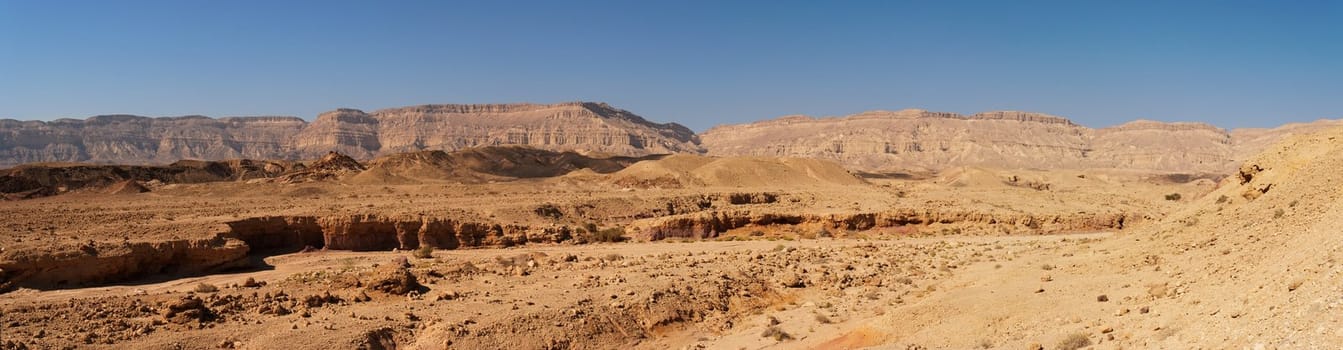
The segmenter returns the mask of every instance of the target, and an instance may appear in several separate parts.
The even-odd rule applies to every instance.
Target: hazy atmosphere
[[[1025,110],[1064,116],[1093,128],[1141,118],[1168,121],[1206,121],[1221,127],[1269,127],[1285,122],[1339,117],[1343,103],[1343,66],[1336,63],[1343,52],[1342,4],[1325,1],[1295,2],[1290,8],[1263,1],[1098,2],[1090,1],[849,1],[843,2],[767,1],[454,2],[440,1],[40,1],[0,0],[0,118],[48,119],[122,113],[153,116],[293,115],[308,119],[339,106],[371,110],[415,104],[604,101],[660,122],[676,121],[700,132],[718,123],[740,123],[792,114],[843,115],[867,110],[916,108],[963,113],[997,110]]]

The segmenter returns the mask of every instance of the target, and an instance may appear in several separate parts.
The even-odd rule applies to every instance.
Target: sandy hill
[[[579,169],[585,169],[597,173],[612,173],[640,160],[659,157],[651,156],[643,158],[621,157],[593,158],[572,152],[556,152],[524,147],[480,147],[451,152],[432,151],[408,152],[381,157],[370,162],[368,170],[353,177],[351,181],[358,183],[402,183],[420,181],[448,181],[468,183],[509,179],[551,177],[563,175]]]
[[[1072,248],[1042,250],[968,271],[942,285],[928,298],[893,310],[855,331],[897,348],[906,343],[929,348],[972,348],[988,342],[1001,348],[1077,348],[1063,345],[1085,342],[1100,348],[1171,348],[1266,349],[1331,348],[1343,343],[1343,318],[1337,313],[1343,302],[1343,236],[1337,232],[1343,221],[1343,131],[1341,127],[1290,137],[1244,162],[1233,176],[1223,179],[1216,190],[1192,201],[1160,221],[1106,239],[1077,241]],[[992,177],[972,169],[952,178],[992,181]]]
[[[339,109],[321,114],[311,124],[297,117],[227,117],[218,119],[200,116],[153,118],[130,115],[97,116],[82,120],[64,119],[46,122],[0,119],[0,166],[53,161],[110,164],[165,164],[181,159],[313,159],[334,150],[361,160],[383,155],[424,150],[455,150],[483,146],[520,145],[556,151],[582,151],[634,156],[678,152],[699,153],[698,138],[689,128],[673,123],[653,123],[635,114],[603,103],[571,102],[552,104],[458,104],[426,105],[379,110],[369,113],[354,109]]]
[[[1204,123],[1169,123],[1139,120],[1108,128],[1094,129],[1078,125],[1064,118],[1040,113],[1004,111],[965,115],[912,109],[897,111],[875,111],[834,118],[816,118],[793,116],[747,124],[718,126],[701,134],[703,145],[713,156],[776,156],[833,159],[851,169],[866,171],[933,171],[962,166],[1027,169],[1125,169],[1155,172],[1199,173],[1229,173],[1246,158],[1288,135],[1306,133],[1341,124],[1337,121],[1320,121],[1268,129],[1223,130]]]
[[[863,180],[851,174],[833,162],[814,159],[762,157],[725,157],[721,158],[690,155],[673,155],[660,159],[643,161],[610,175],[610,180],[619,185],[634,187],[770,187],[836,185],[851,185],[862,184]]]

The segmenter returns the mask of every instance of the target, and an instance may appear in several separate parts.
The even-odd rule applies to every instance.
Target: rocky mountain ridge
[[[680,153],[720,156],[768,156],[831,159],[850,169],[868,172],[933,172],[961,166],[976,166],[1027,169],[1129,169],[1148,172],[1229,174],[1243,160],[1284,137],[1343,124],[1332,120],[1290,124],[1270,129],[1222,129],[1208,124],[1141,120],[1093,130],[1063,117],[1034,112],[996,111],[968,115],[912,109],[896,111],[870,111],[842,117],[816,118],[796,115],[744,124],[718,126],[698,135],[677,123],[658,124],[604,103],[570,102],[554,104],[442,104],[383,109],[371,112],[344,108],[323,113],[310,122],[294,117],[229,117],[217,119],[199,116],[153,118],[125,115],[96,116],[83,120],[28,121],[0,120],[0,167],[37,162],[78,162],[116,164],[167,164],[182,159],[314,159],[333,151],[366,160],[389,154],[435,150],[451,151],[486,146],[517,145],[552,151],[621,156]]]
[[[1138,120],[1116,126],[1094,129],[1076,124],[1066,118],[1038,113],[1011,111],[986,112],[970,115],[909,109],[898,111],[870,111],[843,117],[814,118],[794,115],[754,123],[718,126],[701,134],[702,144],[711,156],[773,156],[833,159],[851,169],[876,172],[938,171],[959,166],[977,166],[1026,169],[1080,169],[1085,168],[1130,169],[1138,171],[1229,174],[1243,160],[1286,136],[1342,125],[1341,121],[1329,120],[1287,125],[1272,129],[1245,129],[1225,130],[1205,123],[1165,122]]]
[[[661,124],[650,122],[637,115],[602,103],[571,102],[554,104],[508,104],[426,105],[378,110],[370,113],[354,109],[339,109],[321,114],[311,123],[295,117],[229,117],[216,119],[200,116],[155,118],[126,115],[95,116],[84,120],[62,119],[47,122],[0,119],[0,167],[37,162],[81,162],[115,164],[166,164],[181,159],[314,159],[334,150],[363,160],[386,154],[424,150],[455,150],[480,146],[521,145],[553,151],[577,151],[601,154],[634,155],[673,153],[701,153],[697,136],[689,128],[673,123]]]

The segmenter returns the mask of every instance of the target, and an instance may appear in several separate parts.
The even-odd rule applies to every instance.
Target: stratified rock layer
[[[536,104],[428,105],[380,110],[370,113],[352,109],[341,109],[321,114],[311,123],[292,117],[236,117],[216,119],[198,116],[165,118],[154,118],[126,115],[96,116],[85,120],[63,119],[49,122],[0,120],[0,166],[37,162],[81,162],[127,164],[165,164],[182,159],[314,159],[334,150],[360,159],[370,159],[378,155],[425,150],[455,150],[480,146],[519,145],[555,151],[579,151],[632,156],[681,152],[700,153],[697,136],[689,129],[675,123],[659,124],[650,122],[634,114],[603,103],[574,102],[547,105]]]
[[[981,113],[968,116],[912,109],[899,111],[875,111],[837,118],[816,118],[793,116],[747,124],[716,127],[700,135],[704,146],[712,156],[779,156],[835,159],[848,168],[869,171],[936,171],[958,166],[980,166],[1028,169],[1110,168],[1165,172],[1202,173],[1231,173],[1240,161],[1287,135],[1308,132],[1340,124],[1334,121],[1287,125],[1274,129],[1225,130],[1201,123],[1169,123],[1141,120],[1107,128],[1093,129],[1078,125],[1064,118],[1038,113],[1006,111]]]

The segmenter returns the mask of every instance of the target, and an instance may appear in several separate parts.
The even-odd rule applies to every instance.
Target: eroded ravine
[[[412,250],[422,247],[449,249],[504,247],[531,244],[582,244],[598,240],[582,226],[553,223],[539,225],[507,224],[458,218],[412,215],[353,214],[318,216],[264,216],[231,220],[218,225],[210,238],[173,240],[157,242],[86,243],[75,250],[48,254],[12,254],[0,264],[0,285],[6,289],[21,287],[46,289],[119,282],[159,274],[187,276],[248,268],[256,257],[315,249],[358,251]],[[653,241],[670,238],[712,239],[734,230],[746,229],[782,232],[824,231],[859,233],[881,230],[881,234],[907,234],[930,231],[979,233],[992,229],[1021,234],[1088,232],[1122,229],[1132,219],[1123,214],[1089,214],[1042,216],[1025,214],[1000,215],[968,212],[924,210],[896,210],[872,213],[808,214],[775,213],[767,209],[751,208],[749,204],[773,202],[776,198],[766,194],[735,194],[716,199],[736,204],[743,209],[716,210],[711,204],[689,213],[632,220],[623,230],[625,236],[640,241]]]

